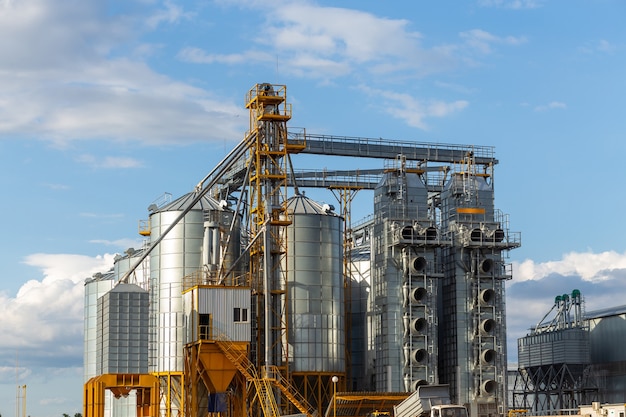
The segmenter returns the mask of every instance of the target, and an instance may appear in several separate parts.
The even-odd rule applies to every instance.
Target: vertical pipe
[[[204,222],[203,248],[202,249],[202,263],[201,267],[205,266],[209,264],[211,260],[211,251],[210,222]]]
[[[22,395],[22,417],[26,417],[26,385],[23,386],[24,391]]]
[[[263,229],[263,268],[264,290],[264,304],[265,327],[264,331],[265,351],[265,359],[266,375],[268,375],[270,370],[271,360],[271,330],[272,328],[270,306],[271,308],[270,287],[271,261],[271,257],[270,234],[268,229],[269,225],[269,218],[267,218],[266,223]],[[269,198],[266,202],[266,207],[269,207]]]
[[[212,264],[218,266],[220,259],[220,238],[219,227],[216,222],[211,222],[210,227],[211,227],[212,235],[211,261]]]

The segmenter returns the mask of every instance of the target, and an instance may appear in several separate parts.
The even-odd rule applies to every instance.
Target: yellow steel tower
[[[281,268],[281,261],[286,251],[283,228],[291,223],[285,204],[287,199],[287,172],[288,154],[300,150],[299,146],[290,146],[288,142],[287,122],[291,117],[291,106],[286,101],[286,86],[263,83],[255,85],[246,95],[246,106],[249,110],[250,118],[250,130],[247,137],[253,139],[249,156],[249,212],[250,242],[253,242],[250,251],[250,280],[254,295],[253,300],[257,326],[253,331],[256,336],[253,348],[253,361],[263,376],[274,379],[276,372],[289,379],[287,363],[289,355],[285,341],[287,337],[286,287],[287,283],[285,271]],[[279,401],[279,408],[289,407],[289,401]]]

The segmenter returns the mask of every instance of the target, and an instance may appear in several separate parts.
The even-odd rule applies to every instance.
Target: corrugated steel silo
[[[344,296],[343,267],[342,218],[334,213],[329,206],[323,206],[302,195],[298,195],[288,200],[287,209],[292,215],[292,224],[287,227],[287,269],[289,292],[289,326],[290,330],[289,343],[292,354],[291,372],[318,372],[343,373],[345,369]]]
[[[119,277],[116,272],[115,266],[114,269],[104,274],[99,273],[94,275],[92,278],[85,280],[84,331],[84,368],[85,382],[99,375],[96,371],[97,364],[101,359],[98,350],[98,300],[106,294],[113,288]],[[106,390],[104,394],[104,400],[103,411],[105,416],[114,416],[118,417],[133,416],[136,414],[137,405],[136,396],[132,395],[116,399],[112,391]],[[147,365],[147,345],[144,345],[146,355],[145,362]],[[102,333],[102,325],[100,329]]]
[[[111,272],[104,274],[99,273],[90,278],[85,280],[84,303],[84,382],[98,375],[96,371],[96,364],[98,359],[97,352],[98,311],[98,299],[112,289],[115,283],[114,274]]]
[[[145,248],[138,249],[128,248],[124,253],[116,256],[113,271],[115,275],[115,280],[118,281],[124,277],[125,273],[131,269],[139,258],[144,254]],[[149,290],[149,257],[147,257],[141,264],[136,267],[133,273],[129,278],[128,283],[133,283],[139,286],[145,290]]]
[[[286,227],[286,239],[287,253],[285,260],[287,272],[288,300],[287,312],[289,365],[294,386],[305,397],[308,402],[319,410],[326,406],[326,399],[332,395],[332,376],[338,376],[345,382],[345,322],[343,258],[343,219],[332,211],[332,207],[327,205],[323,206],[302,195],[296,195],[287,201],[287,211],[291,216],[292,223]]]
[[[115,287],[98,299],[98,307],[97,354],[96,371],[97,375],[110,374],[146,374],[148,370],[148,334],[149,300],[148,292],[133,284],[117,284]]]
[[[150,215],[151,241],[158,239],[178,218],[182,213],[189,209],[182,219],[166,235],[150,254],[151,298],[151,327],[156,330],[152,338],[153,342],[151,356],[151,373],[183,372],[183,342],[184,338],[182,292],[183,288],[183,277],[196,273],[202,268],[206,258],[203,254],[206,233],[205,220],[216,213],[225,213],[224,207],[215,200],[205,196],[191,207],[196,196],[194,193],[189,193],[166,205],[157,209]]]

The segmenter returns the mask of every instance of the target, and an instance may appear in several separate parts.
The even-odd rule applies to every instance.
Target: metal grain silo
[[[129,248],[122,254],[116,255],[113,270],[116,282],[122,279],[127,272],[133,267],[139,258],[143,256],[145,248],[137,249]],[[129,280],[129,283],[134,283],[147,291],[149,288],[149,257],[147,257],[136,267]]]
[[[288,200],[287,209],[292,215],[292,224],[287,227],[287,270],[289,293],[289,322],[290,334],[289,343],[292,356],[292,372],[345,372],[344,299],[343,268],[342,218],[333,212],[330,206],[323,206],[302,195],[298,195]]]
[[[293,221],[286,229],[287,254],[285,258],[287,274],[287,298],[288,348],[291,374],[296,389],[303,394],[309,403],[320,409],[324,399],[332,388],[331,376],[343,377],[345,373],[345,345],[343,251],[342,233],[343,227],[343,219],[332,211],[332,206],[322,205],[302,195],[297,195],[287,201],[287,210]]]
[[[148,337],[149,297],[148,292],[133,284],[119,284],[98,299],[97,310],[97,353],[96,370],[97,375],[110,374],[146,374],[148,370]]]
[[[150,284],[151,302],[150,327],[152,331],[151,337],[150,370],[162,379],[162,385],[170,388],[162,397],[162,406],[173,411],[177,409],[181,412],[181,399],[179,394],[182,390],[184,366],[184,340],[183,277],[194,275],[205,268],[206,237],[211,221],[229,223],[227,219],[221,219],[222,214],[232,219],[232,214],[226,209],[225,205],[205,196],[199,199],[195,193],[189,193],[162,207],[154,207],[149,219],[151,243],[161,239],[150,255]],[[220,244],[219,239],[210,239]]]
[[[168,372],[183,372],[183,307],[182,303],[183,277],[193,274],[202,269],[207,257],[202,254],[206,251],[206,219],[212,219],[226,212],[225,207],[215,200],[205,196],[194,204],[196,193],[189,193],[166,205],[155,210],[150,216],[151,242],[156,241],[174,223],[178,220],[182,213],[187,212],[152,251],[150,257],[150,269],[152,301],[152,326],[156,329],[153,339],[154,343],[151,361],[151,371],[159,373]]]
[[[84,301],[84,382],[86,382],[91,378],[97,376],[96,367],[98,359],[97,352],[98,308],[98,299],[111,290],[116,283],[113,272],[109,272],[105,274],[97,273],[91,278],[85,280]]]
[[[107,273],[97,273],[92,278],[85,280],[84,327],[84,383],[99,375],[97,368],[101,364],[102,358],[101,352],[104,338],[102,324],[104,316],[99,318],[98,304],[100,300],[112,290],[118,278],[115,268]],[[104,396],[103,413],[107,416],[114,416],[119,417],[132,416],[136,415],[137,405],[136,396],[132,395],[127,397],[115,398],[115,394],[110,390],[106,390]],[[145,358],[144,363],[147,367],[147,346],[144,345]],[[147,338],[147,323],[142,331]],[[131,336],[136,339],[139,334],[135,331]],[[110,335],[107,329],[107,340]],[[128,337],[131,333],[125,333]]]

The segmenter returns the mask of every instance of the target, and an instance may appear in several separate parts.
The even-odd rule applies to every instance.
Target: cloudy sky
[[[378,0],[313,1],[177,0],[0,0],[0,148],[3,236],[0,300],[0,415],[15,415],[16,384],[28,385],[28,414],[34,417],[58,416],[82,411],[82,280],[111,266],[115,254],[141,245],[136,223],[148,217],[147,206],[167,191],[176,197],[190,191],[243,136],[249,125],[243,97],[254,84],[264,82],[284,84],[294,112],[291,124],[313,133],[446,143],[494,146],[500,163],[495,174],[496,206],[510,215],[510,230],[522,232],[523,247],[509,254],[515,273],[508,287],[509,354],[515,360],[517,340],[549,310],[556,295],[581,289],[588,310],[625,304],[626,236],[624,181],[626,69],[626,4],[621,0],[486,0],[422,2],[385,2]],[[366,198],[353,218],[370,213],[371,196]],[[328,161],[317,161],[303,168],[323,168]]]

